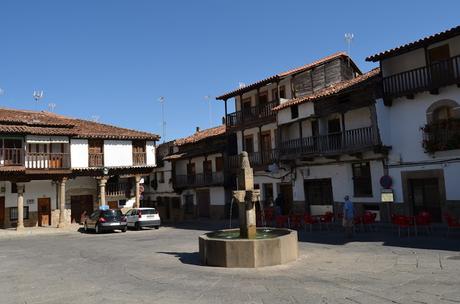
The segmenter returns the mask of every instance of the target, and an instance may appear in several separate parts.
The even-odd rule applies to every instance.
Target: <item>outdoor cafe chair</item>
[[[365,211],[362,218],[362,222],[363,228],[366,227],[370,227],[370,230],[374,231],[374,226],[376,218],[376,214],[372,212],[368,211]]]
[[[429,234],[431,231],[431,227],[432,219],[431,214],[425,211],[423,211],[421,212],[415,216],[415,227],[416,235],[418,235],[418,228],[421,227],[425,227],[426,229],[427,234]]]
[[[297,229],[301,227],[302,217],[301,215],[297,214],[291,214],[289,217],[290,228]]]
[[[318,222],[317,218],[314,217],[307,213],[305,213],[303,217],[304,226],[305,232],[308,224],[310,227],[310,232],[312,232],[313,225],[318,223]]]
[[[280,228],[284,228],[289,227],[289,217],[286,215],[278,215],[275,217],[276,227]]]
[[[460,228],[460,223],[459,219],[453,217],[449,214],[445,214],[444,217],[447,223],[447,236],[448,238],[451,230],[452,229]]]
[[[334,216],[332,212],[326,212],[325,214],[320,216],[319,218],[320,228],[320,230],[323,224],[326,225],[327,230],[329,230],[329,225],[332,223]]]
[[[413,217],[402,215],[396,215],[394,218],[394,224],[398,226],[398,234],[400,238],[401,236],[401,229],[407,229],[408,236],[410,236],[410,227],[414,226],[414,222]]]

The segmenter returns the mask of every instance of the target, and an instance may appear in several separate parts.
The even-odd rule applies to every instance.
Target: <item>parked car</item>
[[[125,215],[127,219],[127,226],[135,228],[136,230],[140,230],[143,227],[154,227],[155,229],[159,229],[161,221],[158,211],[154,208],[135,208],[128,211]]]
[[[87,231],[93,228],[96,233],[100,233],[104,231],[108,231],[121,230],[122,232],[126,232],[127,226],[126,218],[119,209],[109,209],[105,210],[97,210],[92,213],[89,217],[87,217],[84,223],[84,230]]]

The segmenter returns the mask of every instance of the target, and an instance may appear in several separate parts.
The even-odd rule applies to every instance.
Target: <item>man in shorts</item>
[[[350,200],[349,196],[348,195],[344,197],[343,214],[343,226],[345,229],[346,234],[347,238],[351,238],[353,233],[354,217],[354,208],[353,204]]]

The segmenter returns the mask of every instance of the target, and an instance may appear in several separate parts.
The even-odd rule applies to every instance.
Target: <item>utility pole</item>
[[[166,128],[165,113],[164,106],[165,98],[164,96],[160,96],[158,100],[160,102],[162,110],[162,133],[163,143],[165,142],[166,132]]]
[[[354,34],[352,33],[345,33],[344,37],[347,44],[347,54],[349,58],[348,59],[348,66],[350,66],[350,56],[351,44],[354,37]]]

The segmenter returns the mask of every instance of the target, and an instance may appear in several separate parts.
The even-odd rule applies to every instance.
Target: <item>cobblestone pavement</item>
[[[75,232],[66,234],[25,236],[0,240],[0,304],[15,303],[166,303],[460,303],[460,239],[422,236],[409,238],[399,238],[388,233],[359,233],[353,241],[346,242],[340,232],[326,232],[300,233],[300,257],[298,261],[287,265],[255,269],[227,269],[199,266],[197,237],[206,231],[195,229],[190,225],[179,228],[163,227],[159,230],[129,231],[125,233],[113,233],[98,235]]]

